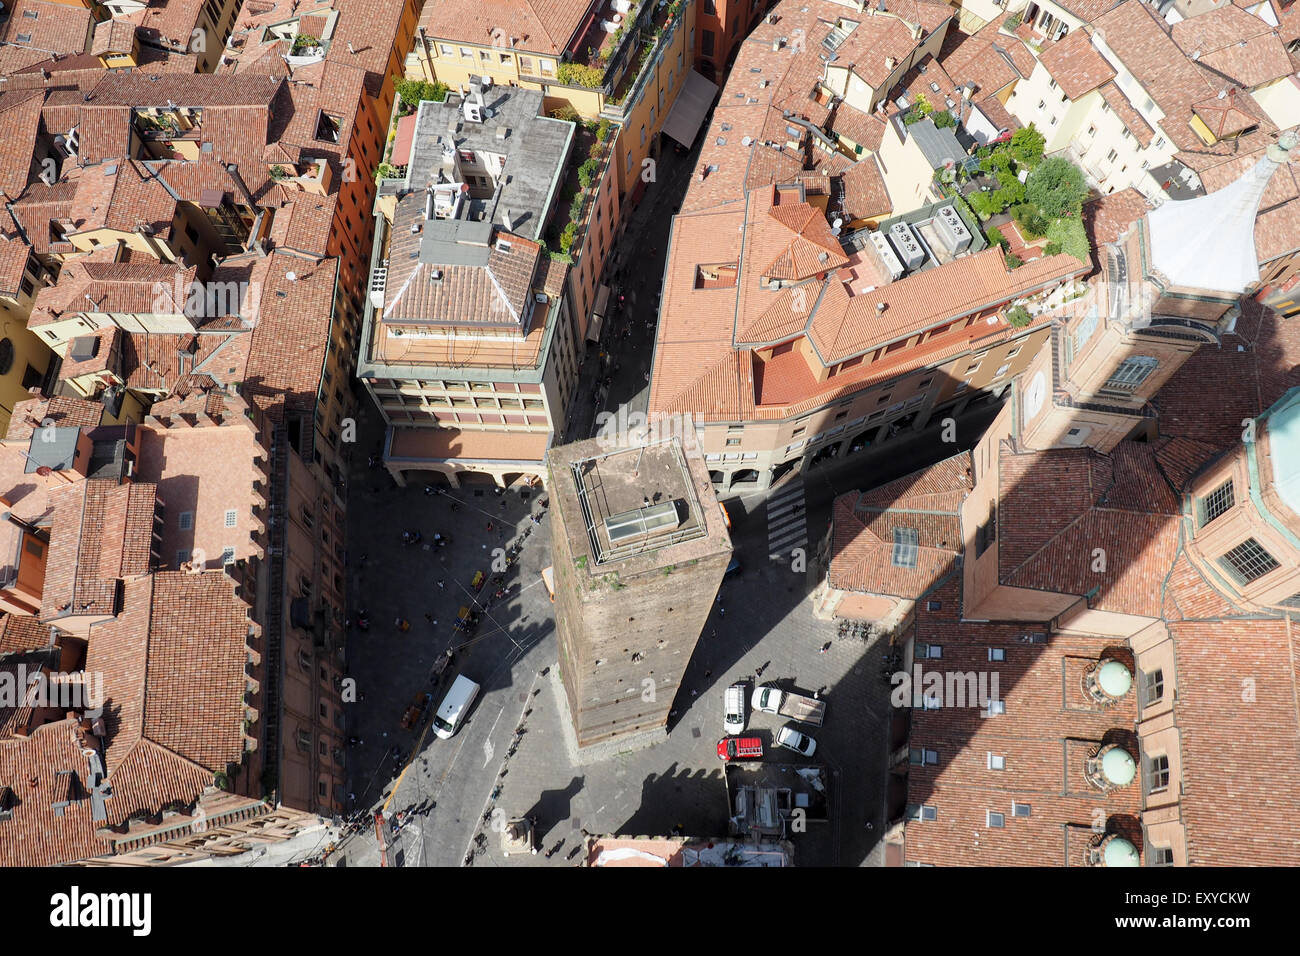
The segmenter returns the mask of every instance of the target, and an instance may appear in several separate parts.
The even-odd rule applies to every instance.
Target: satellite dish
[[[49,466],[41,465],[36,470],[37,474],[42,477],[48,477],[54,472]]]
[[[843,219],[838,217],[833,220],[832,225],[833,228],[838,229],[843,225]]]

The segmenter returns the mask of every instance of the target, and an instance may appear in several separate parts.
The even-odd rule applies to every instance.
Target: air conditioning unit
[[[938,234],[948,252],[955,254],[966,250],[971,245],[972,237],[966,225],[952,205],[946,205],[938,209],[934,219],[934,223]]]
[[[889,234],[889,239],[903,265],[909,270],[917,268],[925,261],[926,255],[908,223],[899,222],[890,227]]]

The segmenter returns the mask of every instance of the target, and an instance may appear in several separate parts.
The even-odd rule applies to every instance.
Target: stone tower
[[[1274,173],[1297,144],[1297,134],[1288,131],[1239,179],[1225,188],[1190,200],[1167,201],[1135,222],[1118,242],[1097,251],[1103,268],[1086,297],[1075,301],[1072,315],[1053,329],[1052,346],[1033,362],[1019,382],[1020,440],[1025,447],[1036,449],[1087,445],[1106,453],[1126,437],[1154,434],[1156,418],[1147,401],[1202,344],[1216,344],[1235,327],[1241,297],[1255,291],[1260,279],[1254,232],[1261,201]]]
[[[555,577],[555,609],[560,652],[560,669],[579,748],[618,740],[620,747],[652,743],[663,734],[671,706],[730,560],[732,549],[725,516],[714,494],[705,463],[690,429],[688,434],[637,443],[625,435],[605,436],[551,449],[548,456]]]

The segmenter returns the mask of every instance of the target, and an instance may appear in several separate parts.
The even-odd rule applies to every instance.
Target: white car
[[[724,696],[724,732],[729,735],[739,734],[744,731],[746,724],[746,710],[745,705],[746,685],[741,682],[732,685],[727,688]]]
[[[780,705],[782,701],[783,693],[779,688],[772,686],[760,686],[755,689],[752,700],[752,706],[757,711],[772,714],[778,714]]]
[[[811,757],[816,751],[816,741],[811,737],[795,729],[788,724],[782,726],[777,733],[775,742],[779,746],[796,752],[806,757]]]

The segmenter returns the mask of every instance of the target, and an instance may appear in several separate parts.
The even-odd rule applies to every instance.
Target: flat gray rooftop
[[[484,108],[482,123],[467,120],[461,111],[465,98],[458,94],[449,94],[445,102],[424,101],[420,104],[407,178],[412,192],[401,201],[422,204],[426,185],[439,182],[444,162],[444,146],[449,143],[456,149],[505,156],[505,165],[497,175],[499,190],[492,198],[474,200],[467,221],[430,223],[437,238],[448,243],[487,241],[476,236],[460,236],[458,232],[476,227],[489,229],[494,224],[505,227],[505,212],[510,211],[511,225],[507,230],[535,241],[543,230],[548,209],[561,181],[575,131],[574,123],[542,116],[543,96],[540,91],[494,86],[483,91]]]

